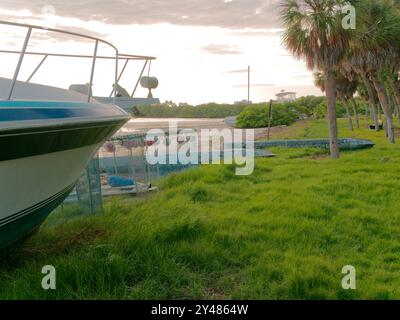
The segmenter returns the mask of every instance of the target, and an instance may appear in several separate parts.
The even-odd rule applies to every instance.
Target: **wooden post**
[[[267,139],[269,142],[270,138],[270,131],[272,119],[272,108],[273,100],[270,100],[268,114],[268,128]]]

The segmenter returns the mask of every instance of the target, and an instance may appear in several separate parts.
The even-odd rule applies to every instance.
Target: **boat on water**
[[[36,230],[52,211],[60,205],[73,189],[91,157],[97,152],[98,148],[130,119],[129,115],[113,103],[105,104],[93,99],[91,90],[97,59],[111,59],[115,64],[115,76],[114,87],[118,86],[118,60],[123,59],[139,59],[138,56],[120,54],[112,44],[97,38],[63,30],[52,29],[29,25],[0,21],[0,27],[4,25],[20,28],[25,28],[27,32],[22,49],[16,51],[0,50],[0,53],[19,55],[13,78],[0,78],[0,249],[28,236]],[[63,57],[78,57],[75,55],[26,51],[31,35],[36,29],[65,34],[93,41],[94,47],[94,55],[79,57],[91,61],[92,67],[87,92],[59,88],[31,83],[31,79],[46,59],[52,56]],[[24,81],[19,80],[20,70],[26,55],[42,55],[43,59],[28,80]],[[115,52],[115,56],[98,56],[97,49],[100,43],[110,46]],[[116,90],[112,91],[116,99]]]

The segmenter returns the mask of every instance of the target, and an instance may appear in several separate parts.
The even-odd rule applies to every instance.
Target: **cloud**
[[[254,87],[272,87],[277,85],[275,84],[264,84],[260,83],[262,84],[252,84],[249,86]],[[248,84],[244,84],[242,85],[234,85],[233,87],[237,88],[241,88],[248,87]]]
[[[235,55],[240,54],[242,53],[239,47],[237,46],[225,45],[221,45],[211,44],[201,48],[201,50],[206,52],[210,54],[225,55]]]
[[[234,31],[231,32],[231,34],[236,36],[253,37],[269,37],[274,36],[281,37],[284,31],[283,29],[258,30],[256,29],[254,30]]]
[[[59,0],[1,0],[0,8],[11,10],[29,10],[35,15],[41,14],[49,8],[54,8],[54,13],[59,16],[77,18],[85,21],[92,20],[100,21],[112,24],[146,24],[169,23],[177,25],[206,26],[211,26],[235,29],[243,29],[247,28],[258,29],[279,28],[278,16],[277,11],[279,0],[234,0],[230,1],[218,0],[114,0],[89,0],[81,1]]]
[[[82,42],[89,42],[93,43],[93,40],[79,37],[75,37],[68,34],[53,32],[42,31],[40,32],[35,32],[32,36],[33,39],[42,40],[48,40],[53,42],[68,41],[74,40]],[[102,39],[106,38],[107,34],[102,33],[91,30],[84,28],[68,26],[68,31],[71,32],[90,36]],[[58,26],[51,26],[57,29],[62,29],[62,25]]]
[[[6,44],[6,46],[14,47],[18,45],[18,43],[14,41],[8,41],[4,44]]]

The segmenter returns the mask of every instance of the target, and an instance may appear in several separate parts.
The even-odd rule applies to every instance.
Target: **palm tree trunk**
[[[394,103],[399,121],[400,121],[400,87],[398,82],[390,78],[389,77],[389,82],[393,90],[394,94],[395,103]]]
[[[354,131],[353,123],[350,111],[348,99],[346,97],[342,97],[341,101],[342,99],[345,108],[347,117],[348,119],[348,123],[349,129],[350,131]]]
[[[365,108],[365,115],[367,123],[368,123],[370,119],[369,114],[370,116],[371,107],[369,103],[369,101],[365,101],[367,100],[364,101],[366,105]]]
[[[371,116],[374,122],[376,131],[379,131],[379,122],[377,109],[376,102],[376,98],[373,87],[372,86],[369,79],[367,77],[365,73],[361,73],[361,77],[368,92],[371,110]]]
[[[397,115],[397,110],[394,94],[391,94],[388,90],[387,92],[389,99],[390,111],[395,118]]]
[[[371,79],[378,94],[379,99],[386,119],[386,127],[387,135],[389,143],[395,143],[395,138],[393,124],[393,119],[388,97],[386,88],[383,82],[379,80],[378,80],[376,76],[372,76]]]
[[[351,98],[351,100],[354,114],[356,123],[356,128],[359,129],[360,127],[359,117],[358,114],[356,101],[355,100],[353,95]]]
[[[325,81],[326,81],[325,85],[327,102],[327,109],[329,129],[330,149],[331,154],[331,158],[338,159],[340,155],[339,156],[338,133],[337,127],[336,108],[336,95],[335,82],[334,77],[332,72],[328,67],[324,71]]]
[[[400,105],[395,102],[395,106],[397,114],[398,121],[400,122]]]

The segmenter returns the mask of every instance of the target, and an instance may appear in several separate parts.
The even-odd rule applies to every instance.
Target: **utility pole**
[[[248,98],[247,100],[249,105],[250,103],[250,66],[248,66]]]

